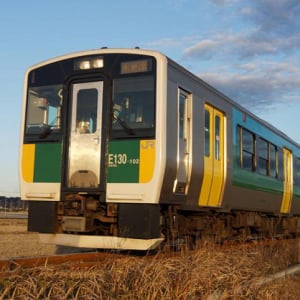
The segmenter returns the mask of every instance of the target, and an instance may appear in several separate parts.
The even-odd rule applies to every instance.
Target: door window
[[[76,128],[79,133],[83,134],[94,133],[97,128],[97,102],[98,94],[97,89],[83,89],[79,91],[77,97],[77,101],[76,124]]]

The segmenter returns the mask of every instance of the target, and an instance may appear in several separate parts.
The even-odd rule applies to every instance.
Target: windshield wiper
[[[39,137],[42,139],[43,139],[49,136],[49,135],[52,131],[52,128],[48,125],[43,125],[42,129],[41,127],[41,132]]]
[[[134,135],[136,134],[134,129],[129,126],[124,120],[118,117],[113,116],[115,117],[114,118],[125,130],[129,135]]]

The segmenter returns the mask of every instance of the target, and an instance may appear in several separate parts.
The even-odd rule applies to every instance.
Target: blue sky
[[[1,144],[0,151],[0,195],[17,195],[19,191],[18,170],[21,105],[24,73],[27,67],[44,60],[67,53],[104,47],[136,47],[159,50],[226,94],[278,128],[300,143],[300,50],[300,2],[296,0],[174,0],[117,0],[113,1],[101,0],[27,0],[12,0],[2,2],[0,13],[0,99],[1,103],[0,116],[1,123],[0,130]]]

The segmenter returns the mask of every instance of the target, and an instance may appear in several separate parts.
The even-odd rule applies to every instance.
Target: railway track
[[[26,219],[28,218],[28,214],[26,213],[20,213],[4,212],[0,212],[0,219]]]
[[[25,268],[30,268],[48,265],[73,264],[82,265],[96,263],[100,263],[105,260],[110,259],[119,258],[125,255],[115,253],[101,252],[84,252],[86,253],[81,253],[63,254],[48,256],[29,257],[23,258],[14,258],[7,260],[0,260],[0,271],[5,270],[12,271],[20,267]]]
[[[30,270],[36,268],[48,266],[56,266],[54,265],[65,266],[69,269],[77,269],[90,268],[96,264],[100,264],[105,261],[112,259],[120,258],[122,256],[119,254],[100,252],[85,252],[87,253],[64,254],[48,256],[31,257],[21,258],[14,258],[6,260],[0,260],[0,279],[4,278],[17,272],[21,269],[24,270]]]
[[[153,257],[153,255],[140,255],[142,252],[110,252],[104,251],[102,252],[94,251],[92,252],[86,252],[66,254],[60,254],[48,256],[26,257],[25,258],[21,257],[12,258],[7,260],[0,260],[0,277],[3,272],[11,272],[20,268],[33,268],[43,266],[68,264],[69,266],[73,265],[75,267],[90,267],[94,265],[110,259],[118,259],[130,255],[145,257]],[[247,251],[253,250],[266,252],[281,248],[285,249],[289,248],[295,254],[294,259],[296,262],[300,262],[300,238],[295,239],[271,240],[265,240],[240,243],[233,242],[222,245],[214,244],[210,244],[209,247],[225,251],[232,251],[236,250]],[[155,255],[157,258],[190,255],[197,253],[197,250],[190,250],[170,251],[169,249],[156,254]],[[201,247],[205,247],[205,243],[198,246]]]

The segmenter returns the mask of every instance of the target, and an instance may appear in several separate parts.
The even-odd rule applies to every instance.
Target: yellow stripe
[[[289,213],[290,211],[293,193],[292,172],[292,154],[288,149],[284,148],[283,147],[284,163],[284,179],[283,188],[284,186],[282,201],[280,213]]]
[[[35,149],[35,144],[25,144],[23,145],[22,164],[22,174],[24,181],[29,182],[33,182],[34,171],[34,167]]]
[[[140,183],[144,183],[148,182],[152,179],[154,171],[155,157],[155,151],[156,145],[155,140],[141,140],[140,143],[140,154],[139,175],[139,181]]]
[[[199,205],[202,206],[207,206],[209,202],[211,189],[211,184],[213,176],[213,162],[211,156],[211,155],[208,157],[204,157],[204,175],[202,183],[200,196],[199,199]]]

